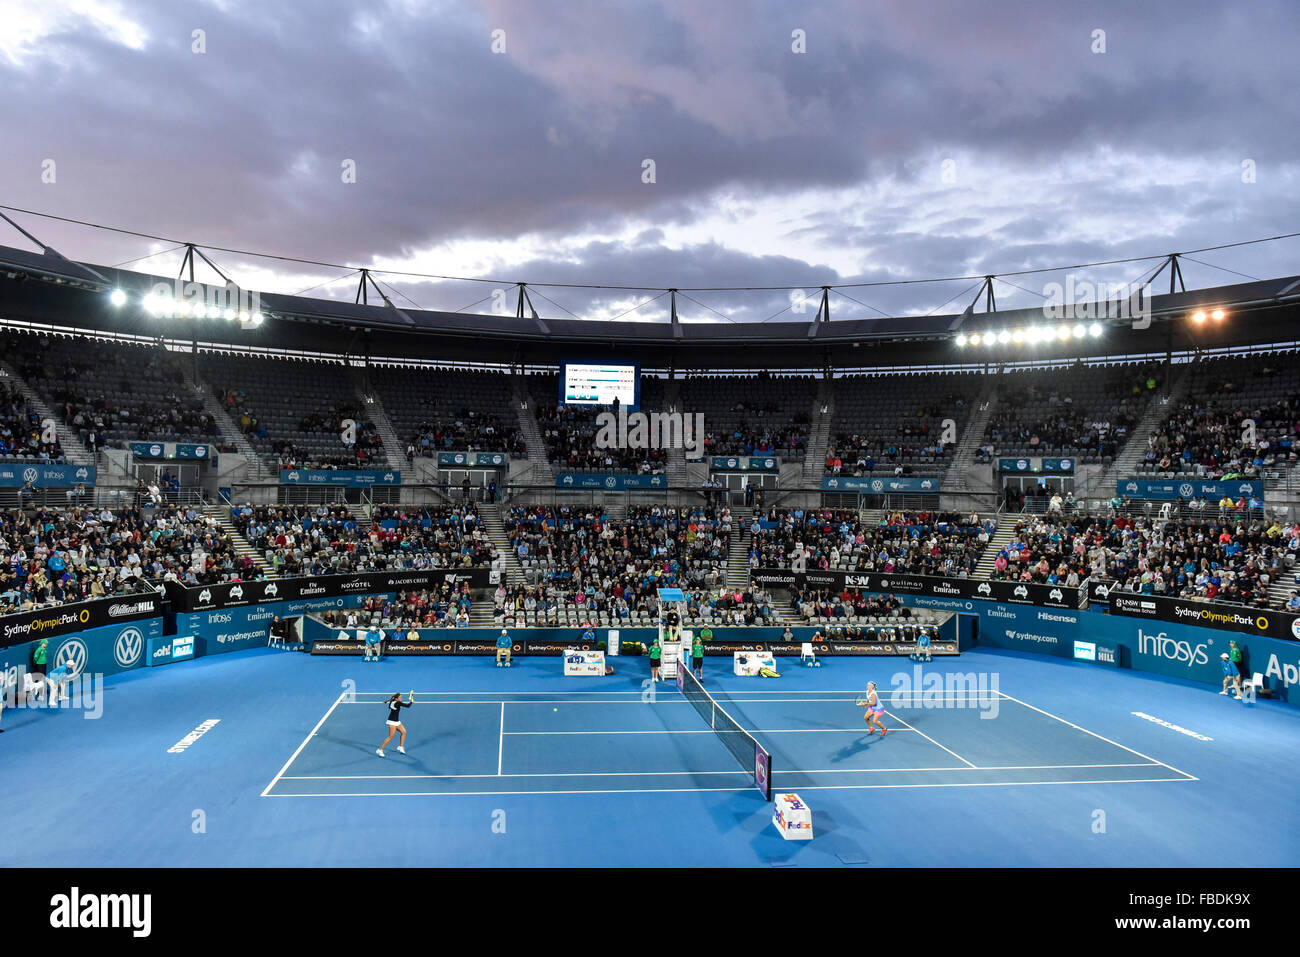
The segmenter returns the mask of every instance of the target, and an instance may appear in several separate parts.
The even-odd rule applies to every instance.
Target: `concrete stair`
[[[555,470],[546,457],[546,446],[536,417],[532,399],[528,392],[526,378],[517,374],[512,374],[511,379],[519,427],[528,451],[527,460],[529,480],[530,484],[554,484]]]
[[[995,559],[999,551],[1013,539],[1016,522],[1016,516],[1004,515],[999,516],[999,524],[989,543],[986,547],[974,572],[971,576],[972,579],[988,579],[993,572]]]
[[[73,428],[61,420],[30,385],[6,362],[0,360],[0,376],[6,382],[15,385],[38,414],[42,422],[48,419],[54,421],[57,434],[66,459],[69,464],[86,466],[95,464],[94,457]]]
[[[215,518],[220,528],[230,536],[237,554],[242,557],[249,557],[266,578],[279,578],[273,565],[266,561],[263,555],[255,549],[241,533],[231,519],[229,507],[213,504],[204,504],[203,515]]]
[[[753,515],[753,508],[748,506],[731,506],[732,530],[726,567],[726,584],[729,589],[742,590],[748,587],[750,579],[748,557],[752,542],[752,534],[751,523]]]
[[[401,472],[407,464],[405,457],[406,444],[400,439],[392,425],[377,391],[370,386],[366,370],[352,365],[351,373],[356,393],[381,439],[388,469]]]
[[[824,378],[819,382],[818,391],[810,415],[810,427],[803,467],[803,480],[805,487],[818,487],[824,471],[830,433],[835,413],[834,380],[830,378]]]
[[[945,491],[971,488],[975,485],[993,487],[991,482],[973,482],[974,473],[978,467],[974,460],[975,453],[984,442],[996,399],[997,374],[989,374],[986,378],[979,394],[975,400],[975,406],[958,443],[951,462],[942,480],[942,487]]]
[[[1114,494],[1117,480],[1135,474],[1134,469],[1147,453],[1149,437],[1175,408],[1186,392],[1192,376],[1199,367],[1197,363],[1185,363],[1174,368],[1167,385],[1151,402],[1141,418],[1130,434],[1124,448],[1109,468],[1101,471],[1087,493],[1091,497],[1108,498]]]
[[[498,552],[504,558],[503,580],[507,587],[523,583],[525,578],[521,564],[511,547],[509,537],[502,521],[502,506],[498,503],[482,503],[477,506],[483,529]],[[492,608],[489,604],[488,615],[490,620]]]
[[[203,402],[204,410],[214,418],[223,438],[229,439],[247,462],[246,480],[255,482],[267,480],[271,474],[271,467],[262,460],[246,435],[233,420],[216,394],[197,374],[191,363],[180,363],[188,389]]]

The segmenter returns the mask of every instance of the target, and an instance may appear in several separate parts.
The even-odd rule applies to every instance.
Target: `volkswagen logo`
[[[88,649],[84,641],[79,638],[71,638],[60,646],[54,657],[54,663],[56,667],[66,665],[73,676],[79,676],[85,668],[88,660]]]
[[[1181,497],[1188,498],[1193,497],[1194,489],[1190,483],[1185,483],[1179,486],[1179,493]]]
[[[131,668],[140,658],[143,650],[144,642],[143,633],[137,628],[131,627],[122,631],[115,642],[114,653],[117,663],[123,668]]]
[[[39,473],[37,469],[29,467],[23,470],[23,477],[25,481],[34,482],[38,479]]]
[[[614,476],[610,476],[605,479],[605,483],[606,487],[612,489],[616,487],[617,481]]]
[[[880,492],[883,488],[883,482],[880,480],[873,480],[871,484],[872,491]]]

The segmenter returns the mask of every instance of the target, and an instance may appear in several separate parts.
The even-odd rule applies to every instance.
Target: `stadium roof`
[[[1039,309],[819,321],[815,316],[797,321],[659,323],[503,316],[432,311],[271,293],[259,294],[266,324],[250,329],[218,319],[159,318],[138,305],[157,283],[172,287],[176,279],[71,261],[51,251],[41,253],[0,246],[0,319],[78,328],[88,331],[191,339],[204,343],[381,357],[551,365],[565,358],[635,358],[647,367],[688,369],[865,367],[1074,357],[1078,355],[1142,353],[1295,341],[1300,317],[1300,275],[1154,296],[1150,301],[1150,325],[1121,318],[1092,318],[1105,326],[1104,339],[961,350],[953,343],[957,333],[986,333],[1054,322]],[[1186,317],[1196,310],[1224,309],[1225,322],[1193,324]],[[105,293],[116,286],[128,294],[127,305],[111,307]]]

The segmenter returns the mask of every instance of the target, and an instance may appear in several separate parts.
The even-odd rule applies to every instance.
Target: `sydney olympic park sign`
[[[754,569],[751,580],[765,587],[795,587],[901,595],[916,595],[1073,609],[1106,604],[1111,615],[1172,622],[1243,634],[1300,641],[1300,614],[1274,609],[1262,609],[1227,603],[1195,601],[1114,591],[1115,582],[1088,579],[1080,588],[1020,582],[961,579],[871,572],[819,571],[796,572],[789,569]]]

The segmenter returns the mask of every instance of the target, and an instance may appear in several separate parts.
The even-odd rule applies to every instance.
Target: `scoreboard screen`
[[[640,389],[640,372],[638,364],[622,363],[575,362],[561,363],[559,381],[561,403],[566,405],[611,406],[616,397],[621,406],[631,412],[639,407]]]

